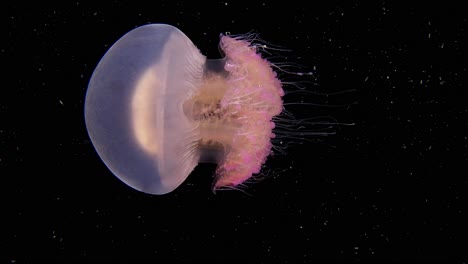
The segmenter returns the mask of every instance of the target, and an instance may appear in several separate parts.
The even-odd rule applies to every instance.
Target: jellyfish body
[[[164,194],[172,191],[184,181],[199,162],[214,162],[218,164],[213,189],[239,185],[259,172],[271,151],[274,124],[271,119],[281,112],[283,91],[281,85],[269,63],[258,54],[256,48],[244,39],[221,35],[220,46],[225,55],[223,59],[210,60],[203,56],[187,36],[175,27],[162,24],[152,24],[137,28],[127,33],[110,48],[98,64],[89,83],[85,103],[85,120],[89,136],[99,156],[115,176],[134,189],[151,194]]]

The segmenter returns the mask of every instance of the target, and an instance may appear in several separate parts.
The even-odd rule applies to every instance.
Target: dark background
[[[0,59],[4,67],[0,92],[0,218],[0,260],[10,262],[25,260],[145,260],[187,262],[192,260],[264,263],[309,263],[319,260],[343,261],[376,260],[384,261],[443,260],[466,263],[468,259],[467,207],[468,165],[467,139],[466,42],[467,17],[463,5],[447,2],[425,5],[380,1],[370,4],[348,1],[344,4],[314,2],[306,4],[290,1],[241,3],[237,1],[202,3],[198,1],[152,1],[145,4],[121,1],[87,4],[80,1],[67,4],[3,5],[1,13],[2,37]],[[306,90],[313,92],[328,93],[329,107],[297,106],[291,110],[299,118],[329,115],[346,124],[334,127],[336,134],[317,141],[313,136],[303,144],[287,147],[285,155],[277,155],[268,160],[265,170],[270,170],[270,177],[246,190],[248,194],[238,191],[210,192],[214,165],[199,166],[182,186],[165,196],[152,196],[131,189],[114,177],[99,158],[88,138],[84,124],[83,105],[88,82],[95,67],[108,48],[125,33],[146,23],[168,23],[180,28],[210,59],[218,57],[219,34],[226,32],[236,34],[254,31],[263,39],[290,50],[274,61],[297,63],[315,74],[309,77],[279,76],[296,81],[307,81]],[[326,96],[285,97],[285,102],[327,103]]]

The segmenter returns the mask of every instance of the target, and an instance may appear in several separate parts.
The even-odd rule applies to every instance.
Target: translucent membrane
[[[108,168],[122,181],[133,188],[146,193],[161,194],[171,192],[183,182],[199,162],[218,162],[213,188],[234,187],[240,184],[259,171],[270,152],[273,123],[270,119],[281,112],[283,91],[280,83],[267,61],[263,59],[248,42],[240,38],[221,36],[220,46],[225,55],[223,59],[207,60],[184,33],[170,25],[152,24],[137,28],[126,34],[111,47],[96,67],[89,84],[85,102],[85,117],[88,133],[97,152]]]

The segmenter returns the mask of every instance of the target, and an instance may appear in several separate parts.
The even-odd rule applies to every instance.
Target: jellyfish
[[[260,171],[272,149],[271,141],[276,135],[271,131],[275,126],[273,118],[282,112],[284,91],[282,85],[270,63],[262,57],[255,46],[245,39],[221,34],[219,46],[223,56],[221,59],[207,59],[184,33],[169,24],[150,24],[133,29],[113,44],[99,62],[91,77],[86,94],[85,105],[85,123],[91,142],[102,161],[115,176],[129,186],[141,192],[159,195],[171,192],[183,183],[199,163],[208,162],[217,163],[212,190],[238,186]]]

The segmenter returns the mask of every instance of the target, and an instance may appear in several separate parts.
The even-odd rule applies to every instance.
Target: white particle
[[[59,102],[62,106],[64,105],[62,101],[60,99]]]

